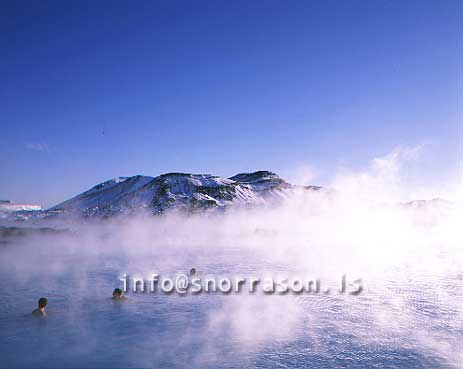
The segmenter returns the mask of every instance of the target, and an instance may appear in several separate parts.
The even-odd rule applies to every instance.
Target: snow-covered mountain
[[[107,216],[128,211],[135,211],[139,209],[147,209],[156,213],[172,210],[192,211],[210,209],[221,209],[231,206],[239,206],[260,205],[277,202],[285,198],[295,187],[282,179],[274,173],[267,171],[260,171],[252,173],[243,173],[227,178],[205,174],[167,173],[154,178],[147,176],[119,177],[102,183],[48,210],[50,212],[78,213],[84,216],[90,216],[94,215]],[[317,189],[315,186],[309,189]]]

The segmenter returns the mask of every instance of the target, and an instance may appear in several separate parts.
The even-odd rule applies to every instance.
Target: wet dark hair
[[[48,303],[48,302],[47,298],[42,297],[42,299],[41,297],[38,301],[38,305],[40,309],[41,308],[45,307]]]
[[[122,295],[122,290],[119,288],[115,288],[113,292],[113,295],[117,294],[118,295]]]

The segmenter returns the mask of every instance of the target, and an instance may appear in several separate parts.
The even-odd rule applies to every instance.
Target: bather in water
[[[115,288],[112,295],[112,299],[115,300],[127,301],[128,299],[127,297],[122,294],[122,290],[119,288]]]
[[[48,302],[47,298],[46,298],[43,297],[38,300],[38,308],[36,309],[32,312],[32,316],[37,317],[35,318],[45,319],[47,316],[47,312],[46,314],[45,307],[47,306]]]

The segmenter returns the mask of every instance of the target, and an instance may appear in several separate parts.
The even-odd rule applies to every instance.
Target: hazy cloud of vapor
[[[25,145],[26,149],[36,151],[45,152],[49,152],[50,150],[50,148],[48,144],[44,143],[28,143]]]
[[[417,162],[425,145],[419,145],[414,147],[397,147],[391,152],[384,156],[372,159],[367,169],[356,171],[345,169],[341,170],[334,178],[330,186],[338,191],[351,197],[377,202],[398,201],[410,201],[413,190],[409,182],[408,171],[408,166]]]
[[[307,164],[303,164],[292,169],[281,172],[282,177],[290,183],[297,185],[315,185],[316,181],[320,174],[320,171],[315,166]]]

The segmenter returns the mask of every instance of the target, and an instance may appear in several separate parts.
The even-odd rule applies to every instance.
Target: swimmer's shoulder
[[[121,296],[123,297],[117,298],[111,297],[110,299],[115,302],[127,302],[130,300],[125,296]]]
[[[39,309],[35,309],[32,313],[32,317],[33,316],[37,318],[46,318],[47,314]]]

